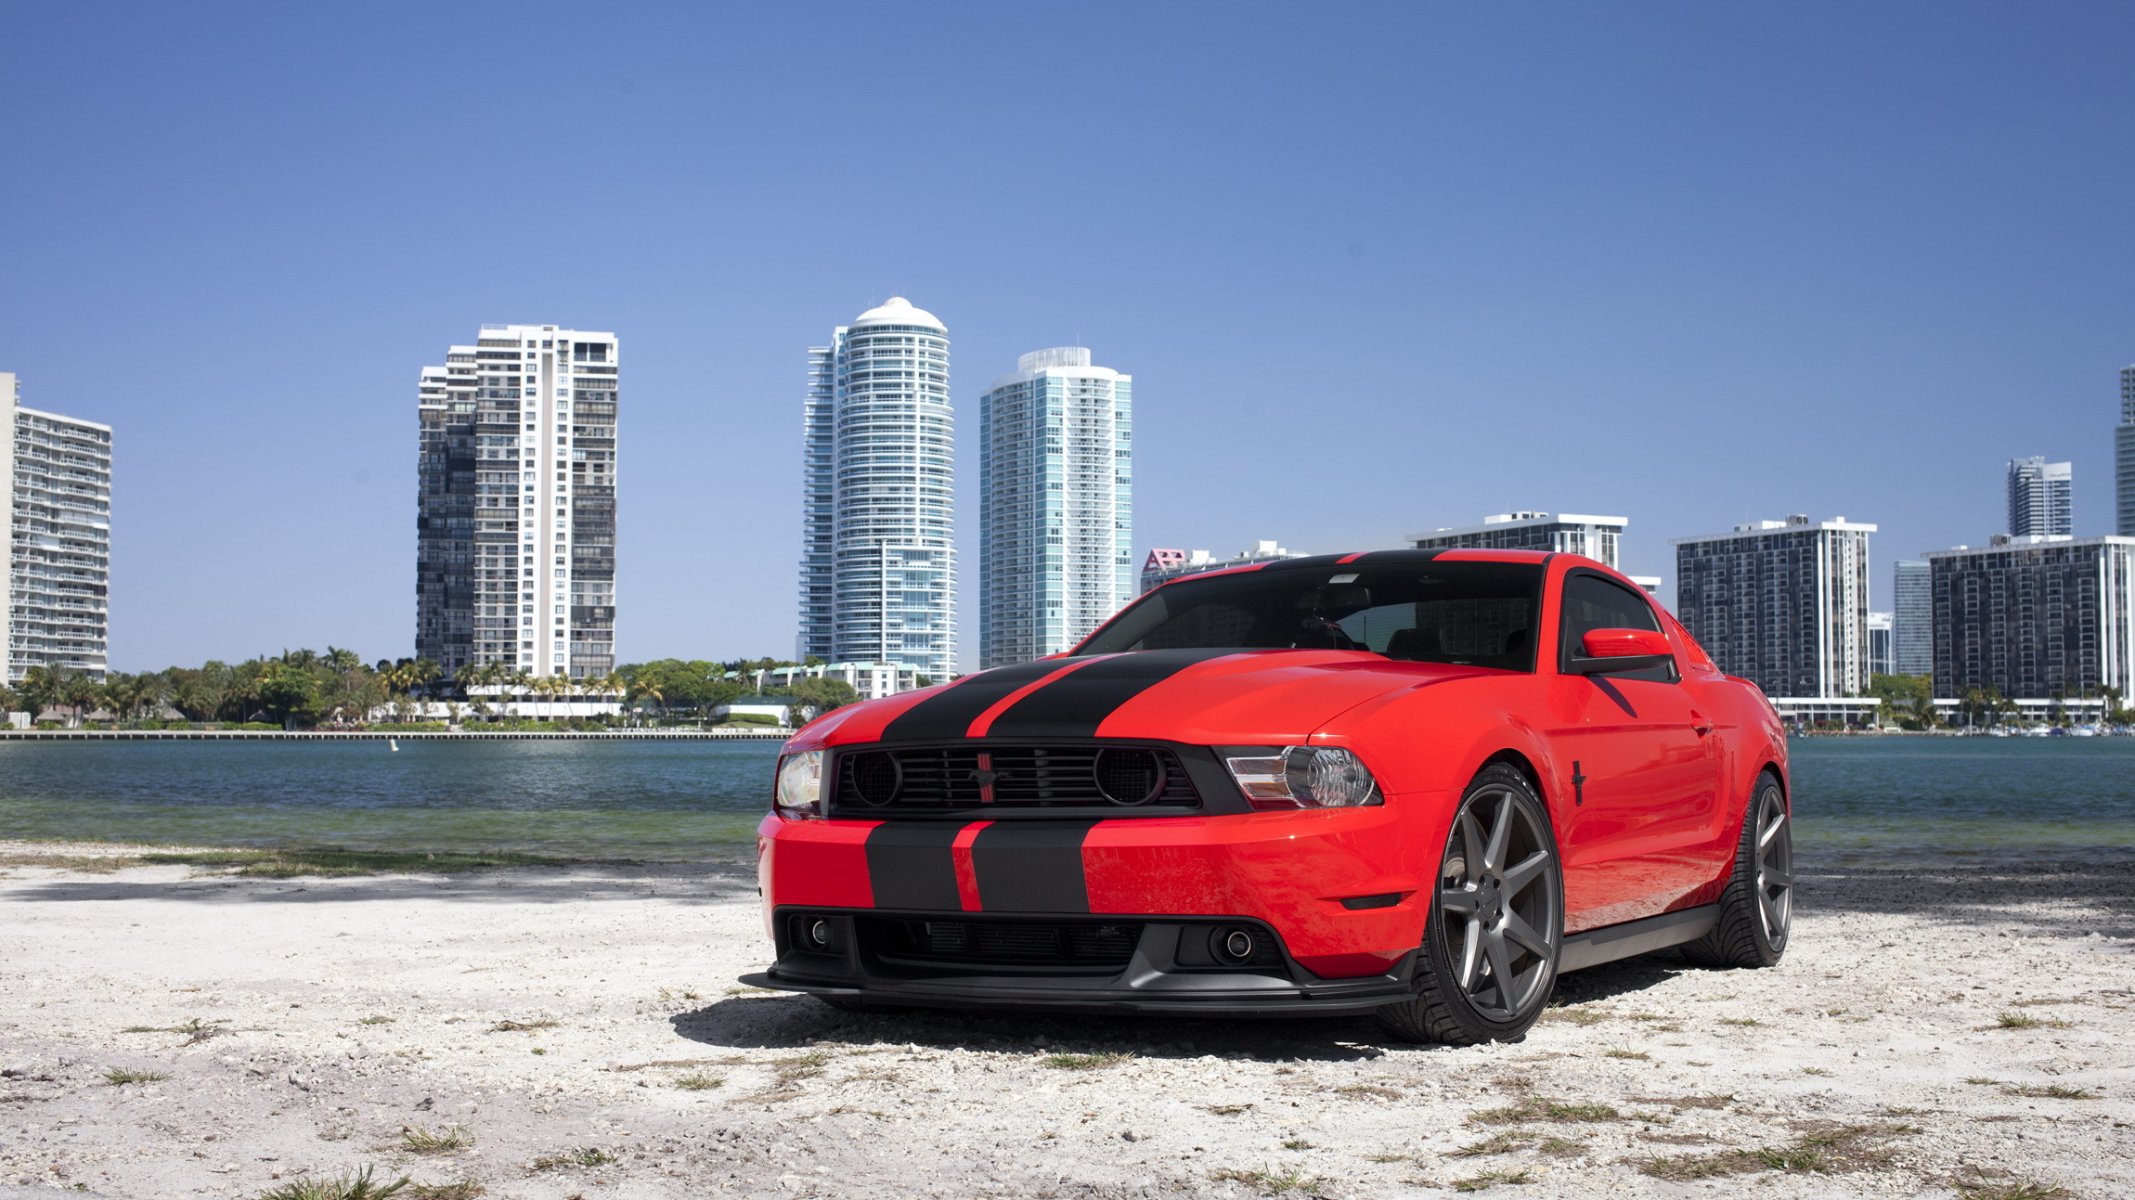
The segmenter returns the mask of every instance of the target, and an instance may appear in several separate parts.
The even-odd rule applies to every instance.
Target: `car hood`
[[[789,752],[856,744],[955,741],[979,736],[1003,740],[1099,737],[1219,745],[1300,744],[1347,710],[1390,693],[1504,672],[1485,668],[1391,660],[1366,651],[1258,650],[1253,651],[1149,651],[1078,658],[1064,657],[977,673],[945,685],[837,709],[803,728],[786,744]]]

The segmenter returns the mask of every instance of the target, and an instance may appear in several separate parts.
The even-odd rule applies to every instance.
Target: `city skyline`
[[[1624,569],[1671,577],[1667,540],[1802,506],[1875,520],[1886,559],[1982,541],[2001,524],[1998,470],[2031,452],[2075,463],[2075,533],[2111,531],[2119,367],[2135,361],[2134,236],[2113,206],[2135,168],[2103,154],[2135,92],[2110,52],[2135,31],[2135,14],[2105,8],[2034,15],[1904,5],[1849,15],[1845,39],[1817,12],[1450,14],[1367,7],[1336,29],[1248,13],[1212,31],[1191,14],[1099,7],[1064,25],[1038,12],[853,14],[828,32],[804,13],[767,13],[751,25],[675,8],[626,13],[593,32],[600,66],[537,82],[509,62],[542,46],[538,5],[526,27],[489,31],[471,14],[437,12],[419,42],[387,14],[24,11],[0,97],[30,118],[3,129],[12,287],[0,290],[0,360],[48,410],[92,414],[120,429],[110,661],[128,671],[335,640],[384,656],[409,651],[406,376],[456,330],[499,319],[614,330],[633,344],[630,501],[621,512],[622,659],[774,653],[793,642],[795,356],[832,319],[901,292],[952,325],[963,362],[1001,364],[1036,345],[1096,345],[1159,401],[1137,413],[1136,545],[1235,548],[1271,533],[1313,550],[1402,545],[1403,534],[1517,506],[1623,514],[1634,523]],[[452,160],[473,128],[530,162],[567,143],[602,146],[601,172],[548,187],[409,188],[407,163]],[[1103,62],[1127,85],[1065,96],[984,93],[977,70],[1038,36]],[[823,188],[819,132],[888,115],[937,130],[930,154],[878,155],[862,189]],[[1115,186],[1004,192],[1044,129],[1090,152]],[[208,368],[200,352],[237,329],[249,354]],[[598,238],[593,270],[559,269],[560,246]],[[1026,288],[1028,259],[1050,251],[1072,266]],[[966,599],[963,666],[976,665],[977,608]],[[964,472],[957,508],[977,512],[976,472]],[[468,62],[449,48],[478,37],[496,52]],[[975,564],[979,531],[966,520],[956,552]],[[965,423],[957,456],[974,462],[975,422]],[[783,87],[802,63],[821,87]],[[1240,468],[1274,453],[1280,475]]]

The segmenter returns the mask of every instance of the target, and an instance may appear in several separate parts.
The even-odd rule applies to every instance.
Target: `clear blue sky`
[[[976,398],[1024,350],[1078,341],[1137,379],[1136,543],[1230,551],[1263,536],[1309,551],[1400,545],[1401,535],[1519,506],[1628,515],[1627,569],[1673,576],[1672,538],[1795,511],[1873,521],[1878,605],[1892,560],[1998,531],[2005,459],[2035,453],[2074,460],[2078,533],[2109,533],[2117,368],[2135,361],[2135,8],[2116,4],[1325,6],[1188,5],[103,5],[0,2],[0,368],[21,375],[25,402],[116,426],[112,665],[135,670],[336,642],[373,659],[412,651],[417,370],[491,321],[615,329],[623,340],[620,656],[787,654],[793,641],[804,348],[895,292],[949,324],[962,455],[964,657],[976,658]]]

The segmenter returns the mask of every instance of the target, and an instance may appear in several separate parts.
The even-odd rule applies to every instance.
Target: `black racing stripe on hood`
[[[1072,659],[1049,659],[993,669],[966,678],[908,709],[889,722],[881,736],[882,741],[928,741],[962,739],[977,717],[1016,690],[1076,662]]]
[[[1038,821],[1012,820],[991,823],[977,833],[970,848],[981,908],[984,912],[1088,913],[1089,901],[1081,847],[1096,821]]]
[[[875,908],[955,912],[962,910],[953,857],[952,845],[964,826],[957,822],[905,822],[888,821],[869,831],[864,846]]]
[[[1239,652],[1234,649],[1132,651],[1086,666],[1030,694],[995,719],[988,732],[989,738],[1046,737],[1074,738],[1094,736],[1099,725],[1116,710],[1150,688],[1194,665]]]

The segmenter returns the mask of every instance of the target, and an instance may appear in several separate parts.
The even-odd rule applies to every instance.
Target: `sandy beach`
[[[1,843],[0,994],[0,1196],[243,1197],[370,1168],[376,1183],[411,1177],[400,1197],[1397,1196],[1483,1189],[1507,1196],[2053,1196],[2135,1196],[2135,855],[1805,856],[1794,945],[1778,970],[1712,973],[1658,955],[1566,977],[1544,1021],[1522,1043],[1454,1050],[1402,1046],[1361,1021],[1243,1022],[938,1014],[857,1017],[734,984],[767,955],[748,865],[527,867],[457,874],[271,879],[165,864],[104,872],[26,863],[29,856],[114,853],[113,848]]]

